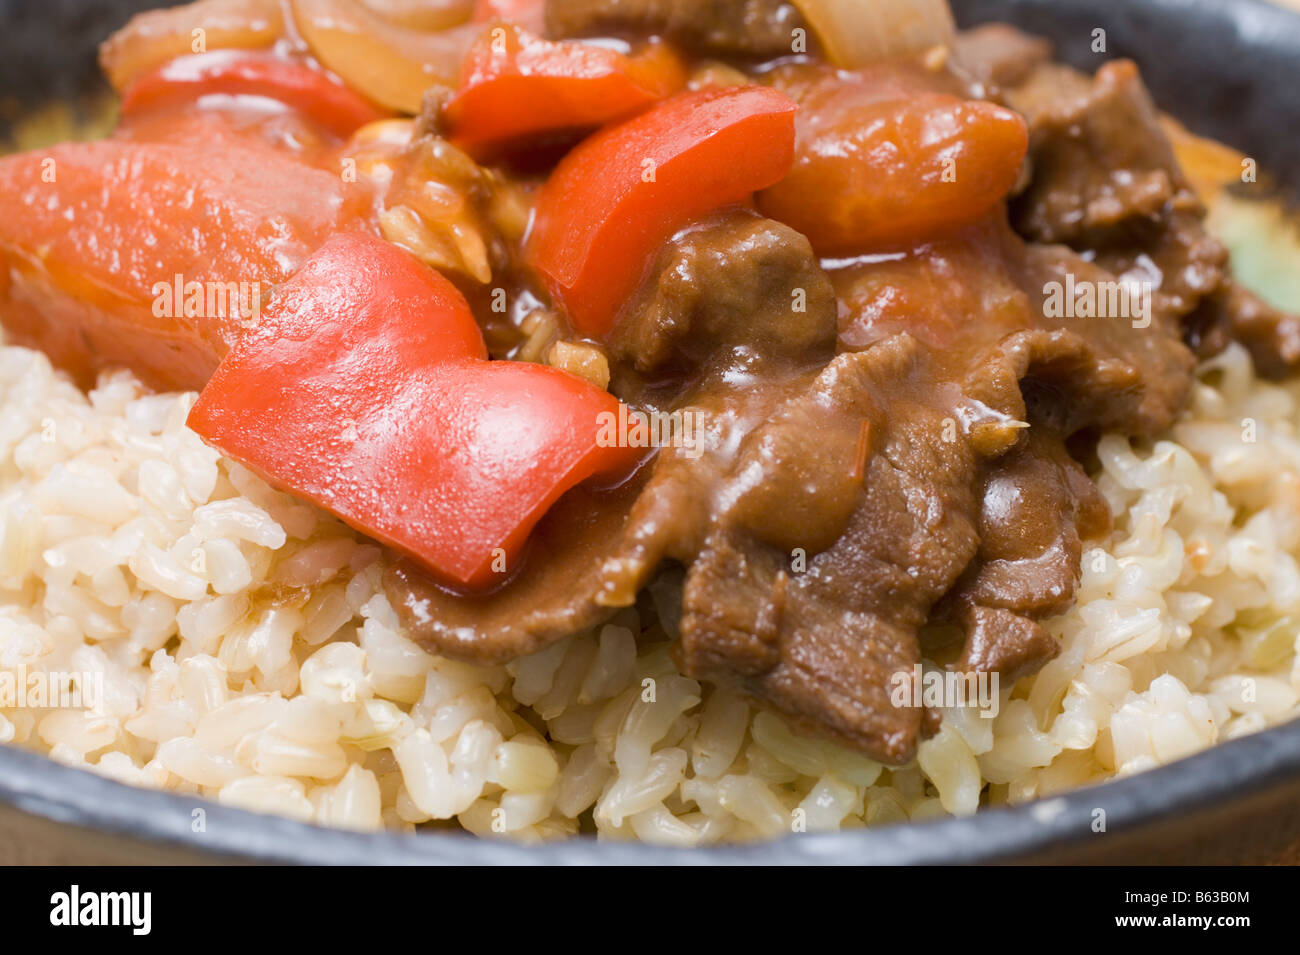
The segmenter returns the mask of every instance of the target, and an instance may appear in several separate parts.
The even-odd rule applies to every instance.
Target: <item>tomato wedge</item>
[[[252,312],[253,295],[263,302],[334,232],[359,225],[374,201],[364,187],[227,131],[218,117],[203,125],[206,138],[164,143],[111,140],[63,146],[0,158],[0,314],[12,342],[43,349],[54,363],[88,386],[103,368],[130,366],[151,388],[188,390],[203,386]]]
[[[663,43],[653,43],[637,55],[629,57],[606,47],[574,41],[551,42],[537,37],[515,25],[500,25],[484,33],[471,48],[464,64],[459,90],[445,107],[454,144],[482,161],[537,137],[593,128],[637,111],[679,90],[686,83],[686,70],[680,59]]]
[[[803,94],[794,165],[783,181],[757,196],[759,210],[807,235],[818,254],[847,256],[889,248],[898,248],[949,235],[981,220],[1002,202],[1018,180],[1028,147],[1028,128],[1020,114],[993,104],[920,89],[898,88],[890,81],[866,73],[829,79]]]
[[[601,130],[567,154],[540,192],[528,248],[529,262],[543,275],[554,297],[564,305],[575,328],[585,334],[601,336],[611,329],[623,303],[635,289],[658,248],[680,228],[718,208],[748,200],[755,191],[771,186],[784,176],[793,162],[795,102],[771,88],[750,86],[681,93],[624,122]]]
[[[151,109],[180,104],[213,94],[257,96],[276,100],[302,113],[342,137],[346,137],[363,125],[391,115],[340,82],[309,66],[274,54],[233,50],[221,50],[178,58],[131,84],[123,94],[122,113],[129,116]]]
[[[638,460],[634,449],[600,446],[602,415],[618,415],[618,400],[573,375],[537,364],[486,360],[484,343],[466,301],[450,282],[395,246],[367,234],[344,233],[331,238],[288,284],[264,313],[262,322],[235,345],[191,410],[188,424],[209,443],[263,475],[266,479],[325,508],[356,529],[390,545],[457,587],[482,588],[501,582],[510,572],[533,525],[566,490],[596,474],[618,475]]]

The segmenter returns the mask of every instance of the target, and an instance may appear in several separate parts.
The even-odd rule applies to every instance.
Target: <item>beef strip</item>
[[[545,8],[547,31],[554,38],[616,34],[660,34],[692,51],[717,55],[737,55],[755,58],[771,58],[791,54],[793,46],[793,30],[805,27],[804,21],[794,5],[784,0],[546,0]]]
[[[1032,180],[1012,206],[1012,220],[1018,231],[1035,242],[1066,244],[1094,258],[1097,264],[1130,282],[1150,282],[1155,288],[1156,310],[1180,318],[1189,316],[1206,297],[1214,296],[1227,280],[1227,251],[1203,227],[1204,210],[1180,168],[1156,108],[1132,61],[1106,63],[1093,78],[1061,64],[1037,61],[1033,68],[997,91],[998,98],[1024,115],[1030,127]],[[1202,352],[1224,339],[1199,336]],[[1003,44],[1014,47],[1016,40],[1004,37]]]
[[[607,342],[613,355],[643,374],[671,365],[696,367],[722,350],[732,353],[738,348],[760,356],[780,356],[782,360],[821,351],[823,363],[829,360],[834,339],[836,307],[834,288],[814,257],[808,239],[784,225],[740,210],[722,213],[681,234],[665,246],[651,272],[655,279],[644,284]]]
[[[601,600],[603,564],[615,554],[632,505],[645,481],[642,473],[618,488],[600,489],[582,485],[565,494],[545,515],[534,530],[528,545],[534,559],[525,554],[517,574],[495,591],[482,595],[466,595],[444,588],[406,558],[395,563],[384,576],[387,594],[417,640],[447,655],[485,664],[498,664],[542,649],[561,638],[602,623],[617,610]]]
[[[1033,301],[1034,322],[1039,328],[1060,331],[1083,340],[1092,357],[1086,364],[1090,380],[1070,388],[1069,402],[1054,402],[1055,413],[1067,416],[1054,424],[1066,436],[1089,425],[1141,437],[1153,436],[1169,427],[1183,408],[1192,383],[1195,359],[1183,340],[1182,308],[1154,294],[1147,318],[1119,315],[1088,318],[1046,317],[1045,290],[1049,283],[1066,283],[1072,274],[1076,286],[1087,283],[1094,288],[1106,288],[1120,282],[1122,278],[1065,247],[1028,245],[1018,273]],[[1066,348],[1064,358],[1073,360],[1072,348]]]
[[[792,395],[804,389],[834,354],[837,306],[833,287],[817,261],[806,238],[780,224],[736,210],[674,237],[660,256],[650,276],[623,315],[610,346],[623,367],[612,388],[624,400],[638,406],[660,406],[700,421],[701,450],[662,448],[649,483],[634,507],[620,556],[606,567],[608,587],[628,603],[666,558],[689,564],[701,551],[712,520],[714,492],[733,465],[745,439]],[[788,458],[789,475],[801,474],[810,485],[818,481],[818,454]],[[813,505],[830,505],[830,494],[810,494]],[[799,521],[812,516],[792,509],[784,520]],[[683,345],[686,330],[692,330],[693,345]]]
[[[1028,245],[1000,222],[992,222],[945,242],[933,243],[906,255],[835,270],[831,275],[841,306],[839,341],[841,349],[861,349],[902,331],[919,337],[932,350],[952,357],[945,375],[970,400],[990,414],[989,431],[994,442],[1006,421],[1024,421],[1028,413],[1025,390],[1044,423],[1067,435],[1089,426],[1149,437],[1168,427],[1186,402],[1195,360],[1183,342],[1179,313],[1158,297],[1152,300],[1149,325],[1140,329],[1128,317],[1047,317],[1048,284],[1068,281],[1102,287],[1120,278],[1065,246]],[[964,421],[979,411],[968,407],[958,413]]]
[[[1092,79],[1067,67],[1044,61],[1033,39],[1006,27],[989,27],[958,38],[959,59],[973,75],[992,84],[996,97],[1026,114],[1031,128],[1032,185],[1013,205],[1015,226],[1035,242],[1066,242],[1123,279],[1155,284],[1155,312],[1182,319],[1184,336],[1199,357],[1212,356],[1234,339],[1247,346],[1260,373],[1276,378],[1300,370],[1300,317],[1281,311],[1231,280],[1227,251],[1203,226],[1203,210],[1178,166],[1155,107],[1134,66],[1126,61],[1106,65]],[[1028,70],[1015,66],[1018,60],[1032,63]]]
[[[1008,683],[1033,672],[1059,652],[1056,642],[1037,621],[1064,612],[1073,604],[1084,540],[1101,536],[1110,529],[1110,513],[1104,499],[1078,463],[1069,454],[1059,434],[1046,427],[1032,427],[1014,450],[996,461],[982,463],[977,495],[981,505],[977,529],[981,545],[975,560],[935,613],[935,618],[955,620],[966,632],[965,648],[956,668],[969,672],[998,672]]]
[[[1228,280],[1212,295],[1206,299],[1193,317],[1197,333],[1207,342],[1203,351],[1214,352],[1229,338],[1239,341],[1248,349],[1259,372],[1270,377],[1279,378],[1296,373],[1300,368],[1300,316],[1282,311],[1234,281]]]
[[[1090,244],[1137,219],[1157,218],[1170,206],[1198,212],[1198,203],[1177,166],[1171,145],[1159,128],[1159,115],[1132,61],[1107,63],[1091,78],[1066,66],[1048,63],[1037,67],[1023,85],[1008,89],[1001,98],[1024,115],[1030,124],[1033,177],[1028,189],[1013,204],[1013,219],[1019,231],[1039,241],[1053,243]]]

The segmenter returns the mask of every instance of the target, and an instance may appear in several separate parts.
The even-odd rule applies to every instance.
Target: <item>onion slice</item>
[[[364,5],[372,11],[392,23],[418,30],[430,31],[447,29],[469,21],[474,12],[475,6],[474,0],[363,0]]]
[[[955,23],[947,0],[792,0],[813,29],[828,57],[835,66],[852,69],[887,59],[919,53],[935,47],[948,45],[955,34]]]
[[[439,32],[417,32],[391,23],[356,0],[292,0],[296,28],[320,62],[339,76],[344,82],[379,105],[408,114],[419,113],[424,92],[433,85],[455,86],[461,64],[471,43],[485,28],[485,24],[467,24]]]
[[[136,15],[100,47],[100,62],[112,86],[120,92],[134,80],[180,56],[224,49],[256,49],[269,47],[283,36],[284,26],[279,0],[199,0],[181,7],[154,10]]]

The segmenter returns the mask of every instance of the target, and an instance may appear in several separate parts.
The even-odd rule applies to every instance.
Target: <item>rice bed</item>
[[[1300,569],[1300,385],[1275,386],[1256,379],[1245,351],[1235,347],[1204,367],[1192,406],[1167,438],[1144,448],[1112,435],[1101,442],[1098,482],[1117,519],[1111,546],[1086,552],[1077,607],[1049,624],[1064,651],[1036,677],[1004,690],[998,718],[982,719],[970,708],[945,711],[942,730],[907,768],[891,769],[833,745],[794,737],[779,718],[676,672],[660,619],[673,620],[670,584],[607,624],[505,667],[479,668],[428,655],[405,636],[381,588],[383,554],[332,519],[276,491],[207,447],[183,425],[193,395],[150,395],[125,371],[105,376],[87,397],[31,349],[0,347],[0,670],[98,686],[99,707],[0,705],[0,740],[120,780],[333,826],[408,830],[437,824],[530,842],[595,831],[600,837],[685,846],[972,813],[982,804],[1017,803],[1148,768],[1296,716],[1299,695]]]

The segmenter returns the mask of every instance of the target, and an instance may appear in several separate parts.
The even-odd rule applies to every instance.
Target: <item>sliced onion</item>
[[[830,61],[836,66],[852,69],[894,57],[912,55],[935,47],[949,44],[955,33],[955,23],[947,0],[793,0],[817,36]]]
[[[137,15],[102,45],[100,52],[101,64],[112,85],[120,92],[133,80],[177,57],[193,53],[230,48],[251,49],[269,47],[284,35],[284,24],[279,0],[199,0],[181,7],[154,10]]]
[[[376,14],[393,23],[414,29],[428,31],[447,29],[467,22],[473,14],[475,6],[474,0],[363,0],[364,5]]]
[[[292,0],[296,27],[317,58],[350,86],[378,104],[411,115],[419,112],[424,92],[433,85],[455,86],[461,63],[470,44],[486,27],[482,24],[467,24],[439,32],[416,32],[387,21],[356,0]]]

